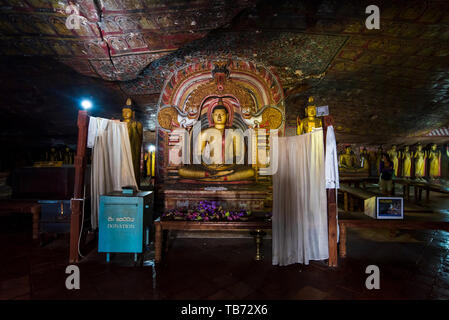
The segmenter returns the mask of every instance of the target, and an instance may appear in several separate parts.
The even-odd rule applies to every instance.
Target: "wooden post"
[[[163,242],[162,235],[162,227],[160,221],[156,221],[155,226],[155,263],[159,263],[161,261],[162,251],[162,240]]]
[[[39,239],[39,225],[41,210],[41,205],[36,205],[31,208],[31,212],[33,216],[33,230],[32,234],[33,236],[33,240],[35,240]]]
[[[337,210],[336,197],[337,189],[327,189],[327,200],[328,222],[328,244],[329,252],[328,267],[336,267],[338,266],[337,229]],[[326,150],[326,140],[327,128],[332,125],[332,118],[329,116],[325,116],[323,120],[324,150]]]
[[[346,242],[347,232],[346,227],[344,224],[340,224],[340,256],[343,258],[345,258],[347,254]]]
[[[86,165],[86,154],[87,134],[89,119],[87,111],[79,110],[77,123],[78,127],[78,135],[77,152],[75,158],[75,172],[74,195],[71,201],[72,212],[71,215],[70,240],[70,254],[69,259],[70,263],[76,263],[79,261],[78,248],[80,233],[82,203],[84,184],[84,177]]]
[[[344,211],[347,212],[349,211],[348,198],[349,197],[347,192],[344,192]]]
[[[407,183],[406,188],[406,195],[407,201],[410,201],[411,198],[410,193],[410,184]]]

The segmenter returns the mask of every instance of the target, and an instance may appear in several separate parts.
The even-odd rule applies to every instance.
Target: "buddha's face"
[[[421,145],[418,145],[417,148],[418,151],[421,151],[422,147]]]
[[[212,117],[215,125],[225,125],[227,120],[227,114],[226,110],[222,109],[215,109],[212,114]]]
[[[314,107],[307,107],[306,110],[307,116],[310,117],[315,117],[316,115],[316,108]]]
[[[123,119],[128,120],[126,119],[131,119],[132,115],[132,110],[129,108],[123,108],[122,111],[122,115]]]
[[[393,145],[392,147],[392,151],[395,151],[396,149],[396,145]]]
[[[435,151],[437,147],[436,143],[435,145],[434,143],[431,148],[434,152]]]
[[[350,154],[351,152],[351,147],[346,147],[345,150],[346,154]]]
[[[409,150],[409,146],[406,146],[405,148],[405,152],[408,152]]]

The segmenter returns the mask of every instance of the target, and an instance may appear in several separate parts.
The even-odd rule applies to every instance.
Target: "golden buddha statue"
[[[314,98],[311,96],[308,100],[309,104],[305,109],[306,118],[302,120],[301,120],[298,115],[297,120],[297,135],[313,132],[314,128],[318,128],[322,127],[322,123],[321,119],[317,118],[316,117],[316,106],[311,104],[314,102]]]
[[[144,176],[146,177],[150,177],[151,175],[151,154],[150,152],[146,152],[144,155]]]
[[[406,178],[410,178],[411,176],[411,164],[412,154],[410,151],[410,150],[409,146],[405,146],[405,148],[403,152],[402,153],[401,151],[399,156],[402,161],[402,176]]]
[[[249,179],[255,176],[255,172],[253,168],[243,165],[229,164],[225,164],[226,156],[231,156],[230,151],[237,158],[243,157],[244,152],[241,148],[243,137],[235,135],[230,148],[224,147],[221,155],[214,154],[215,149],[209,149],[217,137],[222,137],[223,141],[225,138],[225,130],[228,117],[228,112],[225,106],[218,104],[212,111],[213,127],[202,130],[197,141],[193,141],[197,144],[197,156],[201,156],[205,151],[205,156],[210,158],[210,164],[203,163],[198,166],[184,166],[179,169],[179,175],[184,178],[195,179],[203,181],[236,181]]]
[[[398,155],[397,146],[395,145],[394,144],[388,152],[388,156],[389,155],[391,160],[393,163],[394,172],[394,176],[397,177],[398,175],[399,159]]]
[[[377,151],[376,158],[376,169],[377,175],[381,176],[380,175],[380,163],[382,160],[383,149],[380,145]]]
[[[58,152],[57,153],[56,148],[52,147],[46,157],[46,161],[50,161],[54,162],[56,161],[60,161],[60,156]]]
[[[63,156],[63,164],[73,164],[73,154],[68,146],[67,148],[66,146]]]
[[[437,149],[437,144],[433,143],[435,144],[432,144],[431,149],[428,153],[429,165],[429,174],[430,178],[436,178],[440,177],[440,167],[441,161],[440,163],[441,157],[441,151]]]
[[[345,149],[345,153],[340,154],[339,161],[339,167],[341,168],[350,169],[354,169],[359,167],[356,166],[356,162],[357,160],[352,150],[351,146],[346,146]]]
[[[126,106],[122,108],[122,113],[123,121],[127,123],[131,149],[134,172],[136,180],[138,187],[140,184],[140,161],[141,149],[143,137],[143,129],[142,124],[134,119],[134,113],[132,109],[132,102],[129,97],[126,102]]]
[[[365,148],[363,148],[360,154],[361,166],[362,169],[368,171],[369,171],[369,154],[367,149]]]
[[[427,157],[426,152],[422,150],[422,145],[418,143],[416,152],[415,152],[413,157],[415,162],[415,177],[418,179],[422,179],[425,174],[425,162]]]

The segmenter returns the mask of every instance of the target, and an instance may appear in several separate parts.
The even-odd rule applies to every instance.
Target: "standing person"
[[[393,163],[391,160],[389,155],[383,152],[382,157],[379,168],[380,176],[380,186],[381,192],[385,195],[392,195],[393,183],[392,184],[393,171],[394,173]]]

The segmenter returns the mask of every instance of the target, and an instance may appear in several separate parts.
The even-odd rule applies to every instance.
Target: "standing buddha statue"
[[[376,171],[378,176],[380,176],[380,163],[382,160],[383,149],[382,146],[379,146],[376,156]]]
[[[55,148],[52,147],[50,150],[49,154],[47,156],[47,161],[53,161],[51,162],[60,161],[60,157],[58,153]]]
[[[426,152],[422,150],[422,146],[420,143],[417,145],[417,149],[414,155],[415,169],[415,177],[420,180],[422,180],[425,174],[425,162],[427,157]]]
[[[305,115],[308,117],[302,120],[301,120],[298,115],[297,120],[297,135],[308,133],[312,132],[315,128],[319,128],[322,127],[322,123],[321,119],[317,118],[316,117],[316,106],[312,105],[314,101],[314,99],[311,95],[308,100],[309,105],[305,108]]]
[[[63,156],[63,164],[65,164],[69,165],[73,164],[73,155],[69,147],[66,147]]]
[[[436,143],[432,144],[431,149],[428,154],[429,164],[429,174],[430,178],[436,178],[440,177],[440,175],[441,151],[437,149],[437,145],[435,144]]]
[[[140,186],[140,161],[141,149],[143,137],[143,131],[142,124],[134,119],[135,115],[132,109],[132,102],[129,97],[126,102],[126,106],[122,108],[122,113],[123,121],[127,123],[131,149],[134,172],[136,180],[138,186]]]
[[[364,170],[369,171],[370,168],[368,167],[370,166],[369,161],[369,155],[368,151],[365,146],[360,154],[361,162],[361,166]]]
[[[398,175],[399,160],[398,155],[397,146],[395,145],[394,144],[388,152],[388,156],[389,155],[391,160],[393,163],[394,172],[394,176],[397,177]]]
[[[402,161],[402,173],[403,177],[408,178],[412,177],[411,176],[411,161],[412,155],[409,149],[410,149],[409,146],[405,146],[405,148],[403,152],[400,152],[400,157]]]

